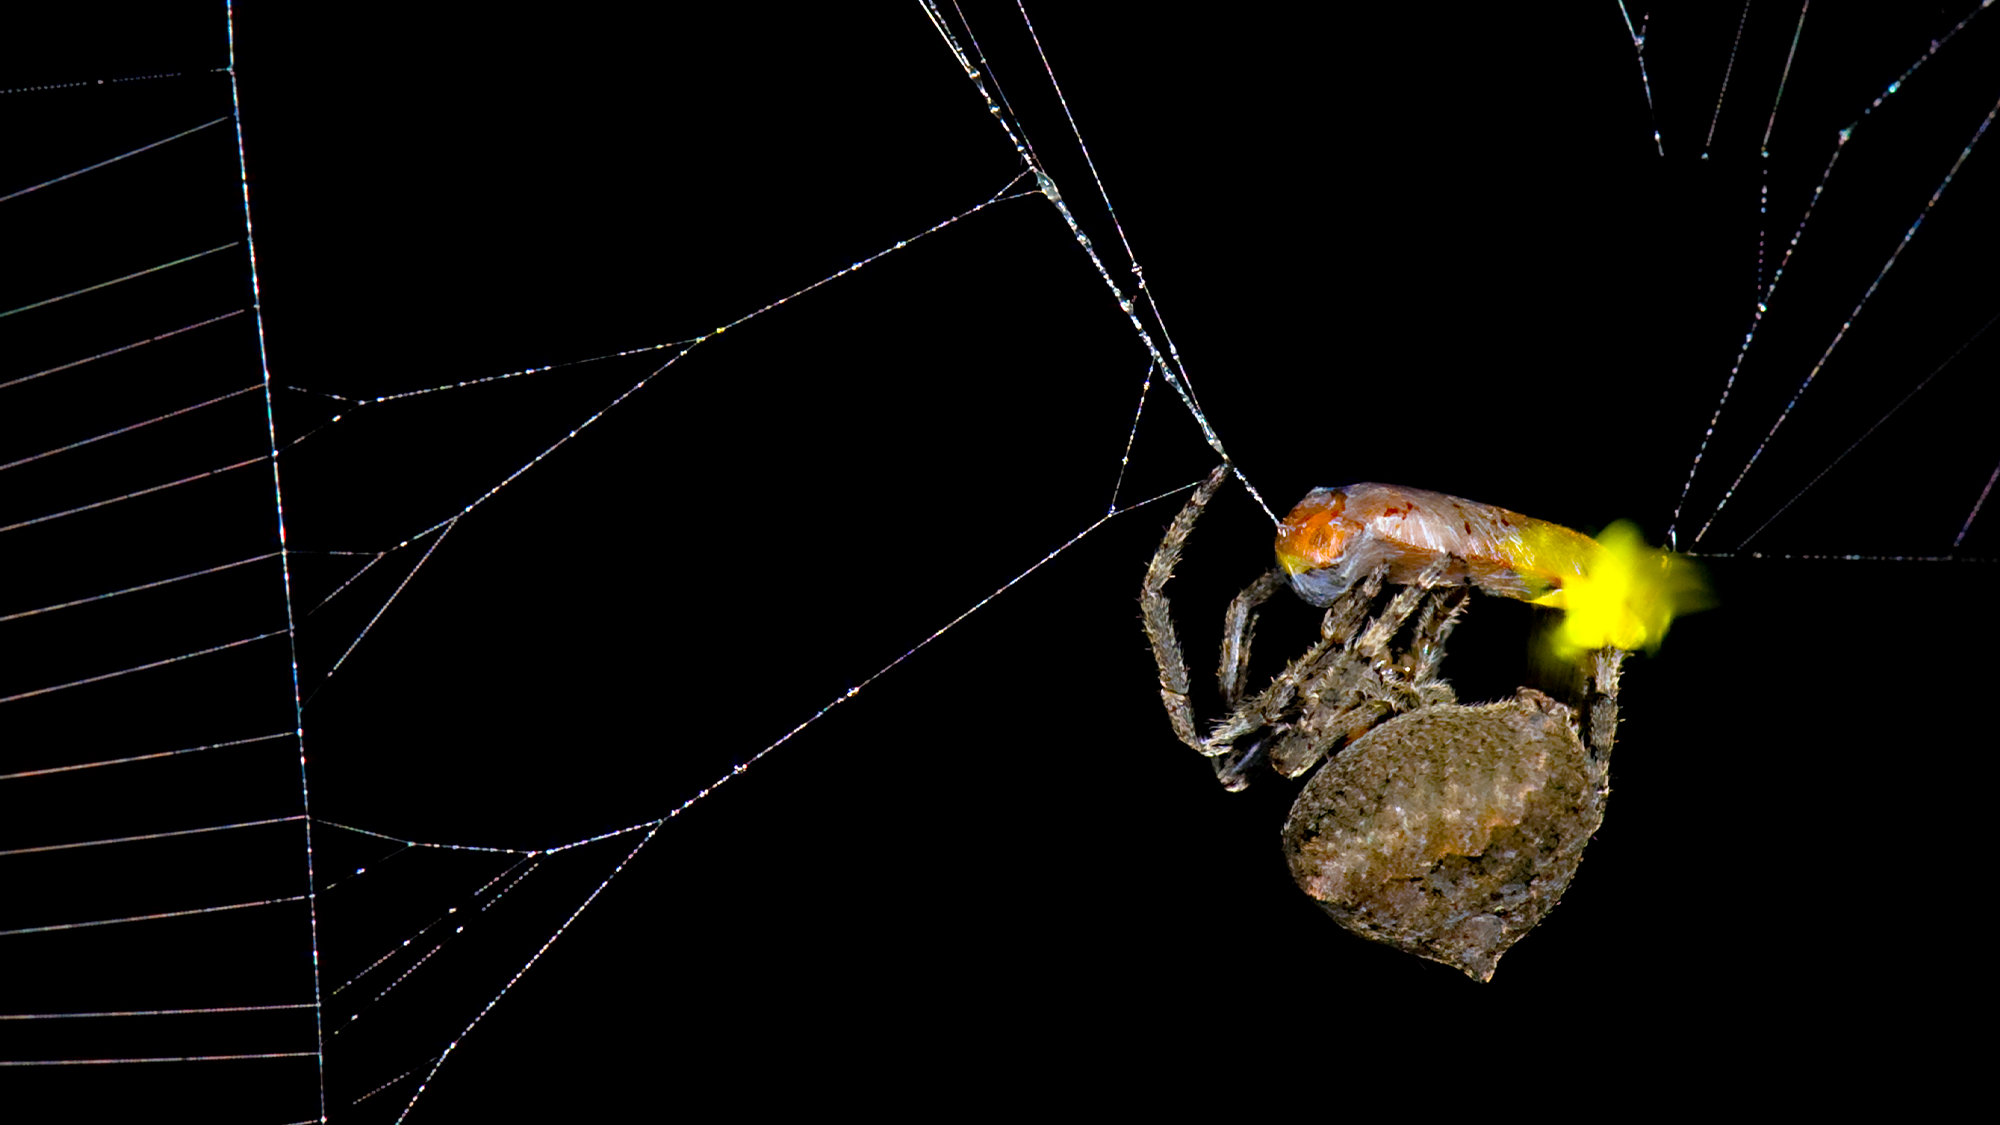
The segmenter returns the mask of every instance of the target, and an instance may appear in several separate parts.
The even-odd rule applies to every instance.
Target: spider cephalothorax
[[[1581,587],[1592,540],[1566,529],[1440,494],[1373,486],[1315,491],[1280,527],[1279,563],[1230,602],[1218,676],[1228,714],[1203,735],[1195,727],[1187,669],[1163,592],[1198,516],[1232,470],[1225,463],[1208,476],[1173,522],[1149,567],[1140,602],[1170,722],[1181,741],[1212,759],[1218,777],[1229,790],[1243,789],[1260,759],[1286,777],[1298,777],[1330,757],[1302,790],[1284,826],[1284,847],[1296,882],[1348,930],[1488,980],[1504,951],[1559,900],[1603,815],[1622,650],[1607,643],[1590,654],[1588,743],[1575,709],[1529,688],[1500,703],[1464,707],[1437,674],[1447,640],[1473,588],[1558,605],[1565,583]],[[1245,695],[1250,643],[1257,607],[1288,585],[1325,610],[1319,639],[1259,693]]]

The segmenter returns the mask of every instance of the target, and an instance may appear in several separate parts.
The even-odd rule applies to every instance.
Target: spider
[[[1140,601],[1169,721],[1181,741],[1210,759],[1225,789],[1242,790],[1260,760],[1292,779],[1330,758],[1304,786],[1283,826],[1283,846],[1296,883],[1349,931],[1489,981],[1502,954],[1558,902],[1603,816],[1623,652],[1658,636],[1626,619],[1588,653],[1587,725],[1576,710],[1530,687],[1497,704],[1463,706],[1438,672],[1446,641],[1465,610],[1472,589],[1574,609],[1603,548],[1569,529],[1437,493],[1377,485],[1315,490],[1280,525],[1279,564],[1250,584],[1227,607],[1218,681],[1228,714],[1201,735],[1189,699],[1189,677],[1164,592],[1198,516],[1234,469],[1226,462],[1209,475],[1170,525],[1147,571]],[[1325,609],[1319,639],[1254,696],[1245,687],[1257,608],[1286,586]],[[1385,587],[1397,587],[1371,619]]]

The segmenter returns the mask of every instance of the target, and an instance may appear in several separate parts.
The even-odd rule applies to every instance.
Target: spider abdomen
[[[1500,956],[1559,901],[1602,818],[1608,779],[1606,764],[1585,751],[1570,708],[1527,688],[1511,700],[1479,707],[1433,706],[1395,718],[1364,735],[1316,773],[1299,796],[1284,826],[1284,845],[1296,883],[1349,931],[1460,969],[1476,979],[1490,980]]]

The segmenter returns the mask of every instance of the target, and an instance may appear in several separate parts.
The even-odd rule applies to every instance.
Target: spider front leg
[[[1196,519],[1232,470],[1226,462],[1211,472],[1173,521],[1149,565],[1140,598],[1143,623],[1155,657],[1163,703],[1175,733],[1183,743],[1205,755],[1214,753],[1195,730],[1194,714],[1189,699],[1190,684],[1185,659],[1173,625],[1170,604],[1163,591],[1172,574]]]
[[[1164,591],[1197,518],[1232,470],[1225,462],[1210,473],[1170,525],[1149,567],[1141,593],[1142,620],[1156,661],[1163,704],[1177,737],[1187,746],[1216,761],[1217,776],[1233,791],[1245,787],[1244,770],[1259,754],[1267,729],[1282,723],[1298,684],[1332,644],[1345,644],[1353,629],[1335,630],[1333,623],[1345,615],[1357,621],[1381,585],[1380,570],[1349,594],[1359,596],[1359,607],[1330,610],[1324,630],[1332,630],[1304,657],[1292,663],[1282,681],[1246,705],[1242,700],[1250,635],[1254,627],[1255,608],[1287,583],[1283,570],[1269,571],[1233,600],[1226,622],[1220,687],[1233,712],[1205,736],[1198,733],[1190,696],[1190,678]],[[1240,751],[1235,741],[1254,734],[1260,736]],[[1341,603],[1352,606],[1353,597]]]

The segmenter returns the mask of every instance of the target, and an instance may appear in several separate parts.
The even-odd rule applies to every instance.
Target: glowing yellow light
[[[1564,581],[1563,588],[1536,601],[1565,609],[1564,621],[1552,633],[1551,642],[1557,656],[1567,661],[1607,645],[1626,650],[1657,650],[1673,618],[1713,604],[1698,567],[1684,557],[1647,546],[1635,525],[1621,520],[1603,531],[1578,575]]]

